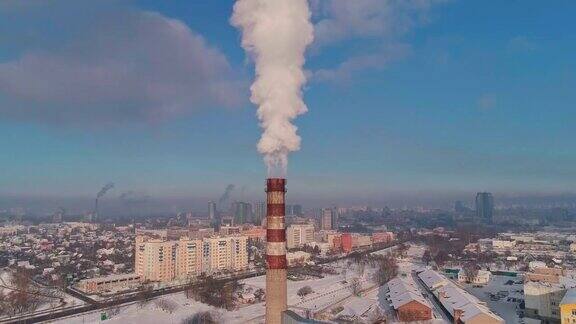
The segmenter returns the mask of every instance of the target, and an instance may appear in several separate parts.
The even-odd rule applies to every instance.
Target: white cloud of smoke
[[[300,149],[300,138],[297,134],[297,127],[291,123],[297,116],[306,112],[307,108],[302,99],[302,88],[306,81],[306,75],[303,69],[306,49],[313,39],[313,26],[310,21],[311,14],[306,0],[275,1],[263,0],[238,0],[235,5],[231,23],[242,31],[242,45],[255,62],[256,78],[251,88],[251,101],[258,106],[257,114],[264,132],[258,144],[258,150],[264,155],[264,159],[268,167],[269,175],[282,176],[286,173],[288,153]]]

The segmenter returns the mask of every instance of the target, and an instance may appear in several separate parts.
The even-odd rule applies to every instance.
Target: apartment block
[[[294,248],[299,247],[314,241],[314,226],[310,224],[293,224],[288,227],[286,232],[287,238],[287,248]]]
[[[247,243],[247,236],[228,236],[226,237],[214,237],[204,239],[202,243],[202,272],[207,273],[211,273],[225,271],[239,271],[247,268],[248,264]]]
[[[183,237],[176,241],[169,241],[163,238],[152,238],[145,236],[136,236],[135,273],[145,281],[154,281],[167,282],[177,279],[183,279],[197,276],[203,273],[209,274],[224,271],[237,271],[246,269],[248,265],[247,244],[247,236],[239,236],[212,237],[200,239],[195,239],[187,237]]]

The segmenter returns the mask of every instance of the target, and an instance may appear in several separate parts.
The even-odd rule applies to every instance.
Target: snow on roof
[[[504,323],[503,319],[497,315],[493,313],[487,308],[477,304],[470,303],[460,308],[463,312],[460,319],[465,323],[471,320],[475,317],[479,315],[484,315],[490,317],[499,322]]]
[[[421,304],[431,308],[431,307],[427,300],[423,298],[420,291],[416,286],[414,282],[398,278],[394,278],[388,282],[388,284],[390,291],[390,299],[395,310],[402,306],[410,302],[415,301]]]
[[[392,305],[394,309],[398,309],[400,307],[413,301],[415,301],[430,308],[431,308],[430,304],[421,296],[415,294],[411,292],[407,292],[405,293],[397,296],[391,297],[392,303]]]
[[[462,311],[460,318],[464,323],[471,320],[479,315],[484,315],[492,318],[496,322],[505,323],[502,318],[495,314],[476,297],[451,283],[448,284],[440,288],[436,291],[439,300],[444,307],[454,316],[456,310]]]
[[[102,282],[120,280],[126,279],[130,280],[134,280],[139,278],[140,276],[134,273],[130,273],[128,274],[116,274],[102,277],[98,277],[94,278],[81,280],[80,282],[87,282],[89,281],[99,283],[97,282]]]
[[[573,289],[568,289],[566,293],[561,301],[560,305],[572,304],[576,304],[576,289],[572,288]]]
[[[448,283],[447,279],[435,271],[428,269],[418,274],[419,278],[425,283],[428,288],[433,289],[438,287],[439,286],[443,286]]]

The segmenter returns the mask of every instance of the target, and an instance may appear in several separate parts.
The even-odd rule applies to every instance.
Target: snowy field
[[[72,308],[84,305],[84,302],[55,288],[46,290],[54,290],[53,294],[59,296],[56,298],[46,298],[47,302],[42,303],[34,312],[26,315],[37,315],[63,309]],[[10,293],[13,289],[12,284],[12,274],[10,270],[0,269],[0,292],[5,296]],[[7,316],[0,316],[0,320],[6,320],[11,317]]]
[[[288,302],[289,308],[303,315],[308,311],[315,313],[329,313],[337,305],[341,305],[343,310],[334,315],[359,315],[367,313],[378,305],[378,299],[375,293],[370,297],[357,297],[353,296],[352,282],[357,278],[359,285],[359,290],[377,290],[371,279],[375,270],[367,265],[363,270],[354,264],[349,265],[347,260],[342,260],[329,265],[339,273],[338,275],[328,275],[323,278],[298,281],[288,281]],[[228,311],[187,299],[184,293],[176,293],[157,298],[169,300],[177,308],[171,313],[160,309],[154,301],[142,306],[137,303],[134,303],[120,307],[116,315],[109,315],[114,312],[106,311],[109,318],[106,323],[115,324],[136,323],[143,324],[178,323],[198,312],[210,311],[218,316],[218,322],[233,323],[264,323],[265,307],[265,302],[249,305],[242,305],[238,310]],[[102,310],[72,317],[61,319],[53,323],[99,323]],[[244,284],[244,289],[249,288],[255,289],[260,288],[265,289],[265,276],[260,276],[240,281]],[[302,298],[297,295],[298,289],[309,285],[313,292]]]

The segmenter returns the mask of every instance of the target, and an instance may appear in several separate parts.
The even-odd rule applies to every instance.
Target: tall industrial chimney
[[[267,181],[266,191],[267,195],[267,261],[266,284],[266,324],[281,324],[282,312],[287,309],[287,275],[286,270],[287,266],[286,255],[285,209],[285,190],[286,179],[278,178],[269,178]]]

